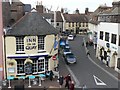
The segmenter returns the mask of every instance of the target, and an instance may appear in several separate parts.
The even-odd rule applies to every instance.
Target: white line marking
[[[96,85],[106,85],[104,82],[94,75],[93,75]],[[98,83],[98,81],[99,81],[99,82]]]
[[[109,75],[114,79],[118,81],[119,81],[118,78],[117,78],[106,70],[100,66],[95,62],[94,63],[94,59],[93,61],[90,56],[88,56],[89,60],[94,64],[105,72]],[[85,46],[85,50],[87,51],[88,50]],[[83,38],[83,41],[85,41],[85,38]]]

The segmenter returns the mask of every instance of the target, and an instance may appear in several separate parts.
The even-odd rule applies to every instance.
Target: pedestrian
[[[89,43],[88,44],[88,40],[86,43],[86,47],[87,47]]]
[[[90,53],[88,49],[87,51],[87,55],[90,55]]]
[[[62,76],[60,76],[58,80],[59,80],[59,82],[60,88],[61,88],[64,82],[64,77]]]
[[[84,42],[83,41],[82,46],[84,46]]]
[[[83,85],[82,88],[82,90],[85,90],[87,88],[86,85]]]
[[[103,64],[103,59],[104,59],[103,55],[99,56],[101,57],[101,61]]]
[[[107,61],[106,59],[107,63],[106,61],[106,66],[109,67],[110,56],[107,56]]]
[[[65,85],[65,89],[67,87],[69,90],[69,84],[71,80],[71,77],[69,73],[65,78],[65,83],[66,81]]]
[[[52,70],[50,70],[50,74],[49,77],[52,82],[53,79],[53,75],[54,75]]]
[[[70,84],[70,90],[74,90],[74,81],[71,81]]]

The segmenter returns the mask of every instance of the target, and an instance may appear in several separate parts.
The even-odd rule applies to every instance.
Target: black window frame
[[[111,34],[111,43],[116,44],[117,36],[116,34]]]
[[[107,32],[105,32],[105,41],[108,41],[109,43],[109,33]]]
[[[100,31],[100,37],[99,37],[102,41],[103,39],[104,34],[103,31]]]

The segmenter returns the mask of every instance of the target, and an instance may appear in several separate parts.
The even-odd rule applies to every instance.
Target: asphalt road
[[[90,60],[87,56],[85,50],[84,46],[82,46],[83,38],[85,36],[78,36],[73,40],[75,41],[69,41],[69,44],[72,51],[76,57],[77,59],[77,64],[73,64],[67,65],[67,67],[71,72],[71,73],[76,81],[77,81],[77,83],[80,87],[84,85],[88,86],[86,87],[88,88],[118,88],[118,81],[112,77],[104,71],[98,67],[93,63]],[[111,89],[113,90],[115,89]]]

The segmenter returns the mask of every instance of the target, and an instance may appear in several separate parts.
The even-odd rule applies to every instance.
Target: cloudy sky
[[[52,5],[52,10],[56,10],[58,7],[58,10],[60,10],[62,6],[62,8],[67,8],[69,11],[69,13],[74,13],[72,12],[76,10],[77,7],[79,9],[80,13],[84,13],[85,8],[88,7],[89,9],[89,11],[94,11],[97,7],[101,5],[105,5],[106,4],[108,6],[112,6],[112,2],[114,1],[118,1],[120,0],[19,0],[21,1],[25,4],[31,4],[33,8],[34,6],[35,8],[36,3],[37,5],[37,1],[40,3],[42,1],[42,5],[43,5],[48,8],[51,8]]]

